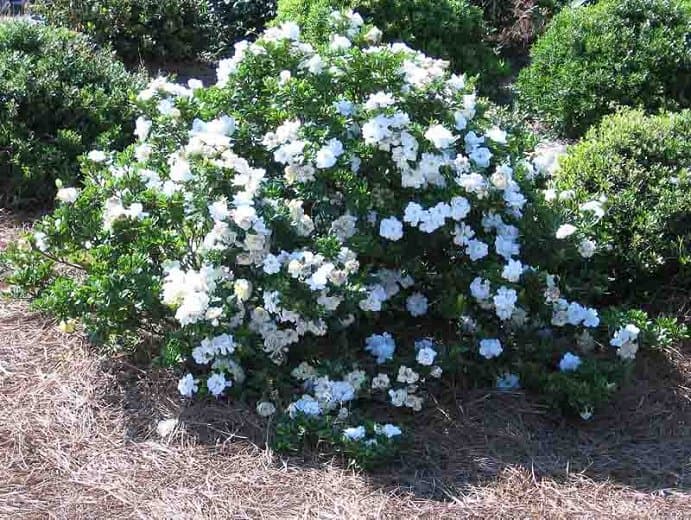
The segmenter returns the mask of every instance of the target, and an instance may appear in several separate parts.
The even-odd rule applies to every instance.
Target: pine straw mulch
[[[0,300],[0,518],[219,518],[639,518],[691,518],[691,346],[642,358],[635,379],[612,405],[587,425],[557,418],[526,395],[472,391],[420,416],[413,443],[394,465],[370,474],[357,473],[332,460],[284,458],[264,448],[265,428],[253,413],[234,403],[208,401],[186,406],[176,397],[175,375],[162,369],[142,370],[129,357],[99,355],[81,336],[60,334],[50,319],[30,312],[24,302]],[[16,239],[19,224],[0,213],[0,243]],[[162,436],[156,431],[160,419],[180,419],[172,433]]]

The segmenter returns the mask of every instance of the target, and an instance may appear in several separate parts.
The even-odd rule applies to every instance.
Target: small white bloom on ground
[[[562,358],[559,363],[559,369],[563,372],[573,371],[577,370],[581,363],[581,359],[579,356],[575,355],[570,352],[566,352]]]
[[[484,339],[480,341],[480,354],[487,359],[498,357],[503,351],[500,341],[497,339]]]

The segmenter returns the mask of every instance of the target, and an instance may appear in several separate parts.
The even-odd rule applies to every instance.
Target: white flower
[[[352,45],[351,41],[347,37],[340,35],[332,35],[329,46],[331,50],[338,51],[345,50],[349,49]]]
[[[397,381],[401,383],[412,384],[416,383],[419,379],[419,374],[410,368],[403,365],[399,367],[399,371],[397,377]]]
[[[355,106],[352,102],[344,99],[334,101],[333,105],[339,114],[347,117],[353,114]]]
[[[249,280],[243,279],[239,279],[234,282],[234,293],[238,300],[242,302],[247,301],[251,297],[252,291],[252,284]]]
[[[262,401],[257,404],[256,409],[257,413],[262,417],[268,417],[272,415],[276,412],[276,408],[274,404],[270,402],[266,401]]]
[[[87,154],[87,158],[91,161],[97,163],[101,163],[107,160],[107,155],[102,151],[96,150],[92,150]]]
[[[585,407],[580,413],[580,417],[584,420],[586,421],[593,417],[593,411],[592,407]]]
[[[396,241],[400,240],[403,236],[403,226],[401,222],[395,217],[388,217],[390,218],[383,219],[380,223],[380,228],[379,233],[382,237],[392,241]]]
[[[425,132],[424,136],[428,141],[432,142],[437,149],[446,149],[453,145],[457,138],[453,136],[453,134],[442,125],[434,125]]]
[[[507,390],[516,389],[520,387],[519,380],[519,376],[515,374],[509,373],[507,372],[502,375],[497,377],[496,381],[496,385],[498,389],[503,390]]]
[[[559,363],[559,368],[562,372],[573,371],[577,370],[581,363],[581,359],[580,357],[569,352],[566,352],[562,358]]]
[[[485,134],[491,140],[500,144],[507,144],[507,133],[496,126],[494,126],[488,130]]]
[[[596,244],[594,241],[587,239],[583,239],[578,246],[578,251],[580,255],[584,258],[591,258],[595,254],[596,250]]]
[[[401,436],[402,432],[401,428],[396,426],[392,424],[386,424],[381,426],[377,425],[375,427],[375,433],[381,434],[390,439],[397,436]]]
[[[509,259],[508,263],[503,268],[501,276],[505,279],[509,281],[514,283],[519,281],[520,277],[523,272],[523,266],[521,262],[517,260]]]
[[[145,141],[149,134],[150,130],[152,126],[152,121],[147,119],[140,115],[135,122],[135,128],[134,135],[141,141]]]
[[[480,277],[476,277],[473,281],[470,286],[471,295],[478,301],[483,301],[489,299],[491,287],[490,288],[490,283],[488,280],[484,280]]]
[[[437,352],[433,349],[428,347],[424,347],[417,352],[416,361],[420,364],[424,366],[431,366],[434,362],[435,357],[437,356]]]
[[[322,410],[319,402],[309,395],[305,394],[297,401],[291,404],[288,409],[290,417],[294,417],[298,412],[308,416],[316,416],[321,414]]]
[[[479,240],[472,239],[467,242],[466,252],[469,256],[472,261],[476,261],[481,259],[488,255],[488,248],[487,244]]]
[[[366,433],[364,426],[360,426],[354,427],[347,428],[343,430],[343,435],[345,439],[352,441],[357,441],[361,440],[365,437]]]
[[[480,341],[480,348],[479,352],[484,358],[489,359],[499,356],[503,351],[500,341],[497,339],[484,339]]]
[[[394,340],[389,333],[384,333],[380,335],[376,334],[367,337],[365,350],[369,352],[378,359],[376,359],[378,364],[381,364],[388,360],[392,359],[396,348]]]
[[[562,239],[566,238],[570,236],[577,231],[577,227],[570,224],[562,224],[558,229],[556,233],[556,239]]]
[[[406,307],[409,312],[413,317],[417,317],[422,316],[426,314],[428,309],[428,300],[423,294],[419,293],[415,293],[408,297],[406,301]]]
[[[404,387],[399,389],[391,389],[388,393],[391,399],[391,404],[396,407],[402,407],[405,403],[408,396],[408,392]]]
[[[374,26],[365,34],[365,39],[368,43],[377,45],[381,40],[383,33],[380,29]]]
[[[373,390],[382,389],[386,389],[390,387],[390,380],[387,374],[380,373],[372,379],[371,387]]]
[[[194,379],[193,374],[187,374],[179,380],[178,385],[178,390],[180,394],[186,397],[190,397],[198,391],[198,380]]]
[[[72,187],[64,188],[59,189],[57,193],[56,198],[62,202],[68,204],[74,203],[77,199],[79,194],[79,189]]]
[[[517,299],[517,295],[516,291],[502,286],[498,290],[493,299],[497,316],[502,320],[506,320],[510,319],[513,313]]]
[[[579,207],[580,211],[584,212],[585,211],[590,211],[599,219],[603,217],[605,213],[603,203],[597,200],[593,200],[582,204]]]
[[[214,373],[207,379],[207,387],[211,394],[217,397],[222,394],[226,387],[232,386],[232,381],[227,381],[224,375],[220,373]]]

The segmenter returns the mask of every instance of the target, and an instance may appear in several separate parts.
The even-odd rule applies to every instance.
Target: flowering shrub
[[[495,80],[506,73],[506,69],[489,46],[483,42],[485,31],[481,10],[464,0],[279,0],[277,18],[279,22],[290,20],[297,22],[303,29],[305,39],[312,42],[328,41],[330,30],[330,15],[334,6],[355,9],[383,31],[383,38],[387,41],[401,41],[433,57],[450,61],[452,70],[470,74],[482,74],[483,81],[479,86],[483,92],[495,90]]]
[[[643,300],[650,299],[646,291],[659,289],[662,284],[674,282],[678,286],[689,286],[691,253],[691,111],[647,117],[642,111],[629,110],[605,118],[599,126],[591,129],[584,140],[572,148],[556,174],[554,198],[561,197],[560,205],[569,207],[575,217],[574,223],[589,234],[580,245],[583,253],[599,264],[598,270],[609,274],[611,289],[618,294],[632,294]]]
[[[588,414],[613,388],[643,340],[649,341],[648,324],[629,323],[621,312],[604,315],[567,294],[557,272],[548,271],[553,258],[576,257],[578,245],[542,201],[538,183],[556,160],[550,150],[533,158],[487,115],[486,106],[463,76],[449,75],[443,64],[401,44],[379,45],[377,32],[352,12],[337,18],[327,45],[317,47],[301,42],[298,26],[290,22],[268,30],[254,43],[237,43],[234,56],[219,63],[217,84],[206,88],[194,81],[183,87],[158,78],[138,95],[144,109],[135,126],[138,143],[121,153],[93,152],[86,161],[87,183],[81,190],[62,188],[59,208],[35,227],[30,248],[16,247],[4,259],[14,270],[11,282],[34,293],[39,307],[56,313],[70,328],[76,318],[94,339],[123,346],[144,332],[164,344],[161,359],[183,370],[178,389],[184,397],[244,395],[257,400],[257,412],[264,417],[280,412],[277,445],[291,450],[312,434],[340,445],[345,452],[371,459],[389,452],[407,428],[376,418],[368,402],[386,403],[399,411],[421,411],[430,392],[439,391],[441,377],[465,374],[505,389],[522,386],[559,393],[569,387],[568,399],[554,402]]]
[[[688,94],[691,90],[691,2],[676,0],[603,0],[592,5],[562,10],[553,20],[544,36],[540,38],[531,51],[531,65],[521,72],[517,85],[522,102],[561,133],[573,137],[579,136],[606,114],[614,112],[617,105],[640,106],[653,110],[661,108],[674,109],[691,106]]]
[[[0,205],[13,205],[43,202],[54,198],[56,178],[72,184],[79,173],[78,157],[93,147],[110,145],[122,147],[132,142],[134,107],[128,98],[144,84],[138,76],[127,73],[123,65],[112,58],[111,53],[97,50],[85,37],[64,29],[57,29],[21,21],[0,21]]]

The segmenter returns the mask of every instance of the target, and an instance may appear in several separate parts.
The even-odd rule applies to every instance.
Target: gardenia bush
[[[114,59],[110,52],[99,50],[84,36],[65,29],[58,29],[23,21],[0,21],[0,205],[27,205],[52,201],[56,191],[55,180],[60,179],[68,183],[74,183],[79,173],[79,156],[93,148],[106,146],[123,147],[132,142],[134,107],[129,98],[144,85],[142,78],[128,73],[122,64]]]
[[[439,379],[467,373],[476,380],[511,389],[523,385],[550,393],[552,401],[587,416],[614,388],[642,342],[651,340],[645,319],[628,323],[625,313],[603,313],[569,297],[558,275],[543,265],[545,249],[576,257],[579,244],[566,225],[554,220],[535,221],[543,193],[534,186],[555,160],[552,154],[532,158],[486,115],[486,106],[463,76],[450,75],[443,64],[401,44],[380,44],[378,31],[353,12],[335,15],[328,44],[317,47],[301,41],[299,27],[290,21],[266,31],[255,43],[239,42],[232,58],[219,62],[217,85],[175,85],[159,77],[138,95],[144,109],[135,126],[138,143],[122,153],[90,154],[85,187],[61,189],[58,209],[35,226],[30,249],[18,247],[5,257],[14,269],[12,282],[34,293],[39,307],[57,313],[68,329],[80,322],[93,339],[124,347],[144,334],[164,344],[161,360],[181,367],[180,395],[242,396],[256,400],[259,415],[278,414],[277,445],[292,450],[306,433],[329,440],[347,452],[372,459],[388,452],[407,427],[375,413],[374,401],[402,411],[421,411],[430,392],[443,392]]]
[[[593,260],[601,264],[597,270],[609,273],[611,291],[621,296],[627,294],[644,301],[650,300],[650,293],[672,284],[678,288],[689,287],[691,254],[691,111],[687,110],[680,113],[649,116],[638,110],[627,110],[605,118],[600,125],[590,130],[583,141],[574,146],[563,160],[555,176],[554,191],[549,196],[561,206],[570,207],[578,218],[578,226],[588,230],[593,241],[582,244],[584,251],[592,248]]]
[[[617,106],[640,106],[650,110],[691,107],[691,5],[688,0],[604,0],[588,6],[564,9],[553,20],[544,36],[538,40],[531,52],[531,65],[523,70],[518,79],[517,86],[522,104],[560,132],[569,137],[578,137],[605,115],[614,112]]]

